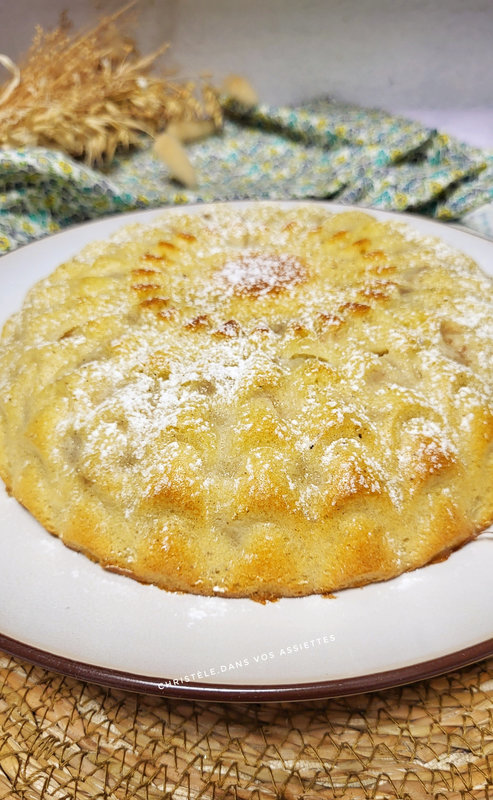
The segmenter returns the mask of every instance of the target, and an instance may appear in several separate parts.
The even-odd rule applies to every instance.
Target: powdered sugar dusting
[[[344,286],[335,263],[326,256],[329,280],[306,286],[291,324],[269,317],[268,306],[263,305],[261,319],[243,319],[241,306],[230,307],[239,318],[229,318],[225,298],[278,298],[309,279],[304,244],[303,257],[297,254],[287,225],[275,232],[282,251],[251,248],[258,231],[250,218],[244,223],[235,216],[233,226],[215,226],[214,218],[206,220],[209,230],[215,231],[208,254],[201,243],[197,257],[212,264],[209,283],[199,279],[193,294],[187,282],[189,273],[169,270],[175,253],[166,251],[167,279],[171,288],[170,304],[175,303],[173,292],[182,292],[185,310],[192,307],[196,326],[208,330],[207,340],[184,332],[179,315],[164,329],[148,314],[141,332],[127,345],[125,335],[111,344],[121,357],[91,363],[84,370],[86,379],[74,391],[79,410],[66,424],[84,441],[84,462],[125,463],[133,481],[137,472],[147,481],[159,475],[161,483],[167,479],[162,465],[178,459],[181,446],[175,436],[202,446],[225,436],[223,425],[233,423],[228,437],[256,436],[253,420],[239,424],[230,418],[238,399],[260,391],[275,398],[274,409],[286,419],[275,426],[277,437],[306,460],[319,438],[309,426],[322,401],[326,409],[322,426],[331,439],[318,455],[321,472],[315,482],[310,468],[306,475],[306,488],[301,488],[298,504],[310,516],[309,501],[324,490],[324,470],[330,470],[342,441],[350,444],[339,469],[338,494],[348,497],[363,492],[374,494],[384,491],[396,507],[403,502],[403,490],[393,476],[394,448],[399,447],[401,467],[420,459],[438,470],[442,459],[459,457],[454,433],[443,417],[440,423],[419,415],[401,427],[407,438],[398,444],[390,431],[379,436],[380,459],[373,455],[379,428],[374,416],[392,413],[396,404],[417,403],[422,410],[430,407],[430,392],[435,413],[444,405],[438,391],[441,338],[432,347],[416,350],[413,317],[386,328],[386,346],[373,352],[372,324],[366,336],[357,315],[379,302],[379,314],[393,316],[393,303],[400,303],[394,279],[391,294],[385,294],[378,279],[379,292],[369,289],[366,274]],[[297,359],[307,366],[327,363],[337,376],[336,391],[321,396],[319,390],[310,390],[293,402],[289,397],[291,380],[300,368]],[[469,324],[486,319],[486,308],[462,305],[455,316]],[[366,409],[357,395],[373,374],[382,376]],[[199,474],[204,462],[199,450],[187,454],[189,470]],[[450,260],[450,252],[426,238],[425,252]],[[232,255],[220,262],[225,229],[235,243]],[[88,387],[108,382],[107,395],[97,403]],[[138,241],[142,234],[136,228],[113,239],[115,243]],[[159,467],[154,463],[143,471],[142,462],[159,449]],[[405,266],[422,279],[417,254]],[[423,240],[405,229],[403,239],[422,247]],[[317,318],[336,320],[338,324],[317,328]],[[159,267],[159,247],[155,245],[152,267]],[[339,344],[337,337],[341,323],[345,332]],[[454,255],[454,264],[463,265],[461,256]],[[278,388],[285,387],[288,396],[278,395]],[[431,377],[424,382],[418,377],[426,372]],[[166,241],[172,239],[172,230],[166,230]],[[217,287],[223,288],[222,300],[217,295]],[[146,294],[146,308],[152,306]],[[156,238],[165,236],[156,230]]]
[[[306,269],[298,258],[288,254],[278,253],[248,252],[226,262],[218,274],[219,280],[230,290],[240,295],[262,296],[292,287],[306,280]]]

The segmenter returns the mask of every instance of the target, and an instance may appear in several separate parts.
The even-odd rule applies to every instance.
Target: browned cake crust
[[[223,205],[197,214],[167,214],[149,226],[130,225],[107,242],[92,245],[30,290],[23,307],[4,326],[0,350],[0,473],[11,492],[48,530],[104,566],[171,590],[258,598],[324,593],[389,578],[424,564],[475,536],[493,520],[493,420],[492,397],[493,331],[492,283],[468,257],[433,239],[421,237],[405,226],[377,222],[371,215],[353,211],[335,215],[315,204],[286,210],[261,203],[239,211]]]

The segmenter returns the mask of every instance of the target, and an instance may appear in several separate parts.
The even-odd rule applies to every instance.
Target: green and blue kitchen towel
[[[112,213],[177,204],[245,199],[324,199],[387,210],[416,212],[445,221],[457,221],[486,235],[493,236],[493,152],[480,150],[420,124],[382,112],[323,99],[291,108],[260,105],[247,112],[232,102],[225,105],[225,123],[222,132],[187,147],[199,180],[197,188],[185,189],[171,179],[167,167],[152,154],[152,142],[143,138],[141,147],[119,156],[103,171],[92,169],[59,152],[38,148],[0,150],[0,254],[74,223]]]

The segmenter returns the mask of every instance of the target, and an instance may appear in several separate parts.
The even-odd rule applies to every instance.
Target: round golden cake
[[[323,593],[393,577],[445,555],[493,522],[493,281],[467,256],[400,223],[378,222],[372,215],[352,210],[336,214],[317,204],[283,207],[263,203],[240,207],[218,205],[195,212],[166,213],[148,225],[129,225],[106,242],[94,243],[31,289],[21,310],[4,324],[0,356],[0,472],[10,492],[51,532],[105,567],[170,590],[260,599]]]

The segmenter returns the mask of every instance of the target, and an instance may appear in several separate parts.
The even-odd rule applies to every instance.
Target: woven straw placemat
[[[277,798],[288,800],[344,797],[353,800],[395,798],[450,800],[493,798],[493,659],[429,680],[390,690],[337,699],[295,703],[251,704],[224,704],[170,700],[109,690],[51,673],[0,653],[0,800],[33,800],[104,799],[111,800],[170,798],[211,800]]]

